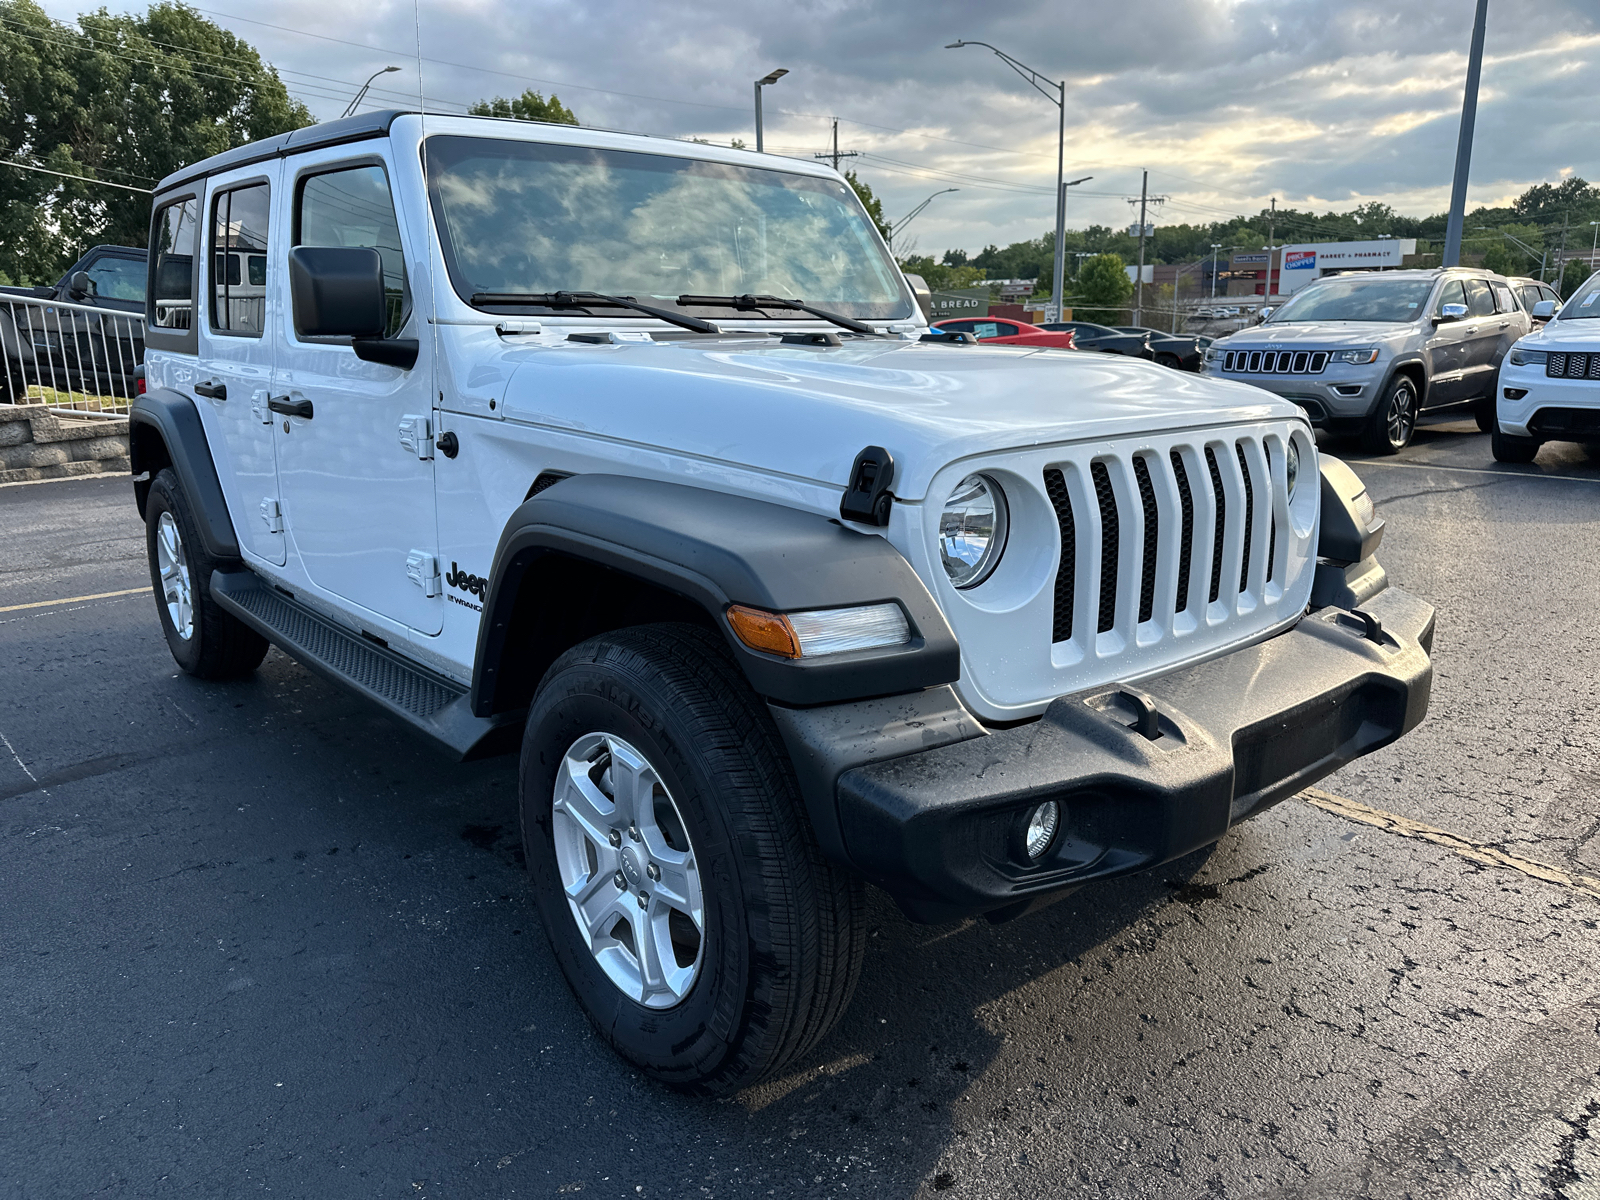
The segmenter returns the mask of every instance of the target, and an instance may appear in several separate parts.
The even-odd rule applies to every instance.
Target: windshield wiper
[[[511,293],[477,292],[471,296],[470,303],[477,307],[523,305],[554,308],[585,309],[596,307],[624,308],[643,313],[696,332],[719,334],[723,331],[715,324],[695,317],[640,303],[630,298],[585,291],[579,292],[560,291],[551,293]]]
[[[870,326],[850,318],[794,300],[770,296],[745,294],[734,296],[680,295],[676,302],[681,306],[729,307],[742,312],[776,308],[804,312],[851,331],[869,336],[884,336]]]

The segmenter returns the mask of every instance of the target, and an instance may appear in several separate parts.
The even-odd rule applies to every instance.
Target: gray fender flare
[[[496,712],[499,678],[520,591],[547,569],[554,575],[562,558],[586,560],[688,599],[709,615],[756,694],[779,704],[809,706],[910,692],[955,681],[960,673],[959,647],[946,619],[911,566],[884,537],[856,532],[823,515],[676,483],[590,473],[567,478],[521,504],[508,519],[496,551],[480,625],[472,689],[472,710],[481,717]],[[907,615],[912,641],[901,646],[795,661],[750,649],[733,635],[724,615],[729,604],[742,604],[780,612],[895,602]]]
[[[130,408],[130,454],[134,477],[149,472],[152,476],[164,466],[171,465],[188,497],[208,553],[215,559],[235,560],[240,557],[238,542],[200,417],[192,399],[172,389],[159,388],[137,397]],[[139,511],[143,517],[149,481],[135,483]],[[158,440],[165,449],[165,462],[153,444]]]

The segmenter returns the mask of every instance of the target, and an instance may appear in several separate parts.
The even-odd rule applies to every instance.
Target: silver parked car
[[[1471,408],[1482,431],[1490,430],[1499,365],[1515,341],[1529,332],[1532,321],[1506,278],[1481,270],[1455,268],[1354,273],[1325,278],[1305,287],[1255,327],[1219,339],[1206,351],[1205,372],[1259,386],[1300,404],[1316,427],[1337,434],[1358,434],[1369,451],[1395,454],[1410,442],[1420,414]]]

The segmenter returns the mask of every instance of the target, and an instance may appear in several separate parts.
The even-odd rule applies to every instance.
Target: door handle
[[[222,383],[196,383],[193,389],[197,395],[214,400],[225,401],[227,397],[226,385]]]
[[[1510,326],[1511,322],[1505,321],[1500,323],[1500,328],[1505,329]]]
[[[269,398],[268,407],[270,411],[283,415],[308,419],[313,418],[313,403],[308,399],[293,400],[286,396]]]

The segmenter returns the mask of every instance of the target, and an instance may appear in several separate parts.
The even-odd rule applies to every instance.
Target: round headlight
[[[946,502],[940,517],[939,546],[941,561],[952,583],[958,588],[970,588],[980,583],[992,573],[1004,549],[1008,524],[1006,500],[999,484],[985,475],[973,474],[962,479]]]
[[[1291,438],[1287,443],[1286,460],[1286,479],[1288,496],[1292,497],[1295,491],[1300,465],[1300,453],[1296,442]]]

